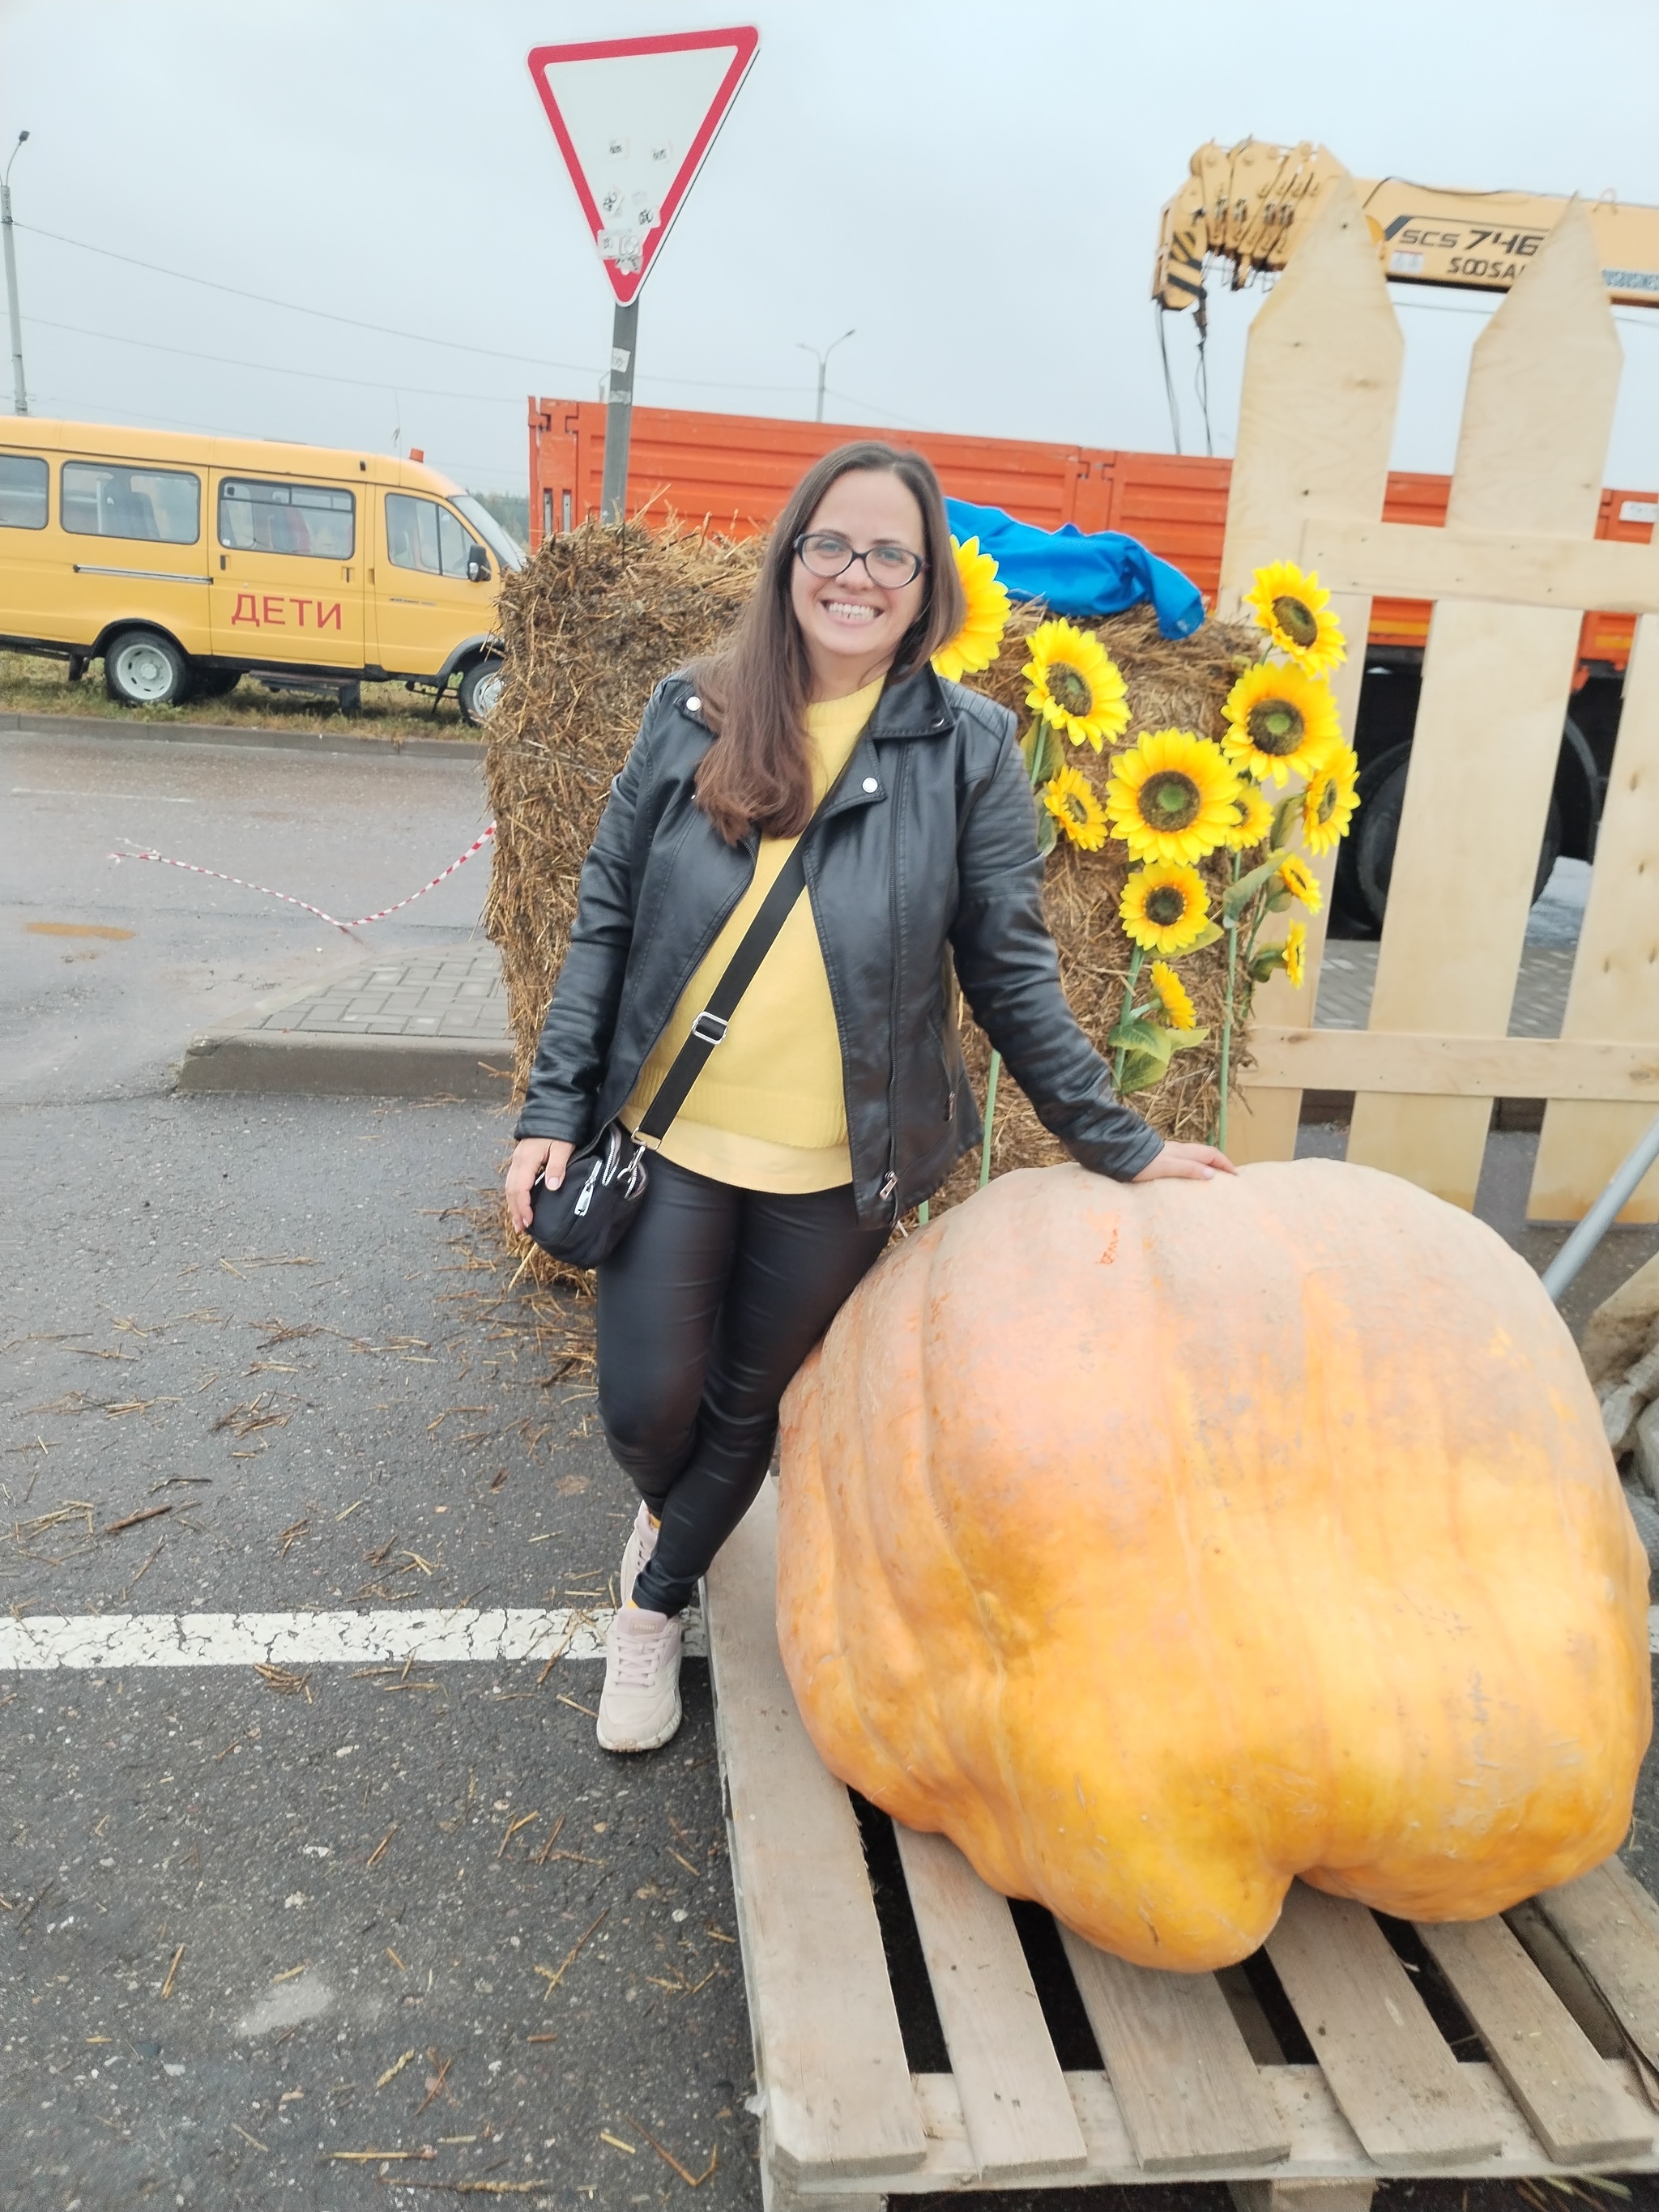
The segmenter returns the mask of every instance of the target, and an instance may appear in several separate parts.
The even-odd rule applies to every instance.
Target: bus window
[[[61,518],[63,529],[73,533],[183,544],[195,543],[199,534],[200,481],[194,473],[132,467],[113,463],[64,463],[62,471]]]
[[[45,459],[14,455],[0,455],[0,527],[33,530],[45,528],[48,517],[48,468]]]
[[[433,501],[388,492],[386,501],[388,557],[393,566],[465,580],[473,543],[470,534],[453,514]]]
[[[353,557],[355,544],[355,496],[350,491],[319,486],[226,479],[220,483],[217,528],[220,544],[230,549],[349,561]]]

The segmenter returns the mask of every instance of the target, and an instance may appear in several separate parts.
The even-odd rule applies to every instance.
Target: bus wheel
[[[462,678],[459,689],[459,706],[463,719],[471,726],[480,726],[494,709],[501,696],[504,675],[502,663],[495,658],[483,658],[471,665]]]
[[[170,641],[153,631],[135,629],[120,633],[111,641],[104,654],[106,686],[109,697],[127,707],[181,704],[191,689],[186,659]]]

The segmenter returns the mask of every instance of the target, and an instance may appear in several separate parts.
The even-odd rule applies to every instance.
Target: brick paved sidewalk
[[[1559,1036],[1576,951],[1572,945],[1528,946],[1523,954],[1508,1028],[1510,1036],[1541,1037]],[[1375,941],[1330,940],[1326,946],[1320,975],[1316,1024],[1321,1028],[1357,1030],[1365,1027],[1376,976],[1379,946]]]
[[[253,1018],[243,1026],[268,1032],[465,1039],[495,1047],[508,1037],[508,1022],[498,951],[484,941],[432,953],[395,958],[351,974]]]
[[[498,951],[487,941],[447,951],[384,962],[346,975],[252,1019],[243,1026],[270,1033],[452,1037],[497,1046],[509,1035]],[[1378,947],[1374,941],[1331,940],[1324,953],[1316,1019],[1320,1027],[1355,1030],[1364,1026],[1375,981]],[[1575,952],[1569,945],[1530,946],[1524,954],[1510,1025],[1510,1035],[1541,1036],[1559,1035]]]

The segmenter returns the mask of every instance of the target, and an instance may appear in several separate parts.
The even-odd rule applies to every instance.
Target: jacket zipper
[[[896,1221],[896,1098],[897,1066],[900,975],[902,952],[898,883],[904,817],[902,810],[908,770],[908,749],[900,751],[890,801],[893,806],[892,864],[890,869],[890,942],[893,949],[889,1018],[890,1067],[888,1102],[889,1169],[878,1191],[878,1201],[888,1203]]]

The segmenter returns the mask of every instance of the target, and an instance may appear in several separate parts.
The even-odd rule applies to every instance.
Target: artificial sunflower
[[[1342,747],[1332,753],[1313,773],[1303,797],[1301,816],[1304,842],[1309,851],[1317,855],[1333,849],[1345,836],[1359,802],[1357,789],[1358,756],[1349,748]]]
[[[1255,571],[1253,589],[1244,598],[1270,641],[1310,676],[1322,677],[1346,659],[1346,644],[1339,620],[1328,610],[1330,593],[1319,586],[1316,572],[1303,572],[1295,563],[1280,561]]]
[[[1255,782],[1248,780],[1234,793],[1232,802],[1238,812],[1237,823],[1223,841],[1229,849],[1243,852],[1263,842],[1271,830],[1274,816],[1274,807]]]
[[[1291,769],[1309,776],[1341,745],[1341,729],[1336,707],[1328,687],[1296,667],[1262,664],[1248,669],[1236,682],[1223,705],[1228,730],[1222,742],[1237,772],[1260,781],[1270,778],[1282,784]]]
[[[1150,981],[1170,1027],[1179,1031],[1189,1031],[1197,1027],[1196,1013],[1191,999],[1174,969],[1164,960],[1154,960],[1149,970]]]
[[[1207,924],[1206,886],[1197,869],[1182,862],[1158,861],[1129,872],[1119,907],[1122,926],[1132,942],[1147,951],[1174,957],[1188,949],[1204,933]]]
[[[997,564],[993,556],[981,551],[976,536],[962,544],[952,536],[951,547],[965,602],[963,619],[957,631],[933,657],[932,666],[941,678],[959,682],[965,674],[986,670],[999,656],[1011,604],[1008,592],[997,580]]]
[[[1106,842],[1107,818],[1097,795],[1081,772],[1068,764],[1060,768],[1042,790],[1042,804],[1067,838],[1085,851],[1096,852]]]
[[[1305,963],[1306,925],[1298,921],[1290,925],[1284,951],[1284,969],[1287,982],[1292,989],[1300,990],[1305,980]]]
[[[1021,672],[1030,681],[1026,701],[1050,726],[1063,732],[1073,744],[1087,742],[1098,752],[1106,740],[1115,740],[1127,727],[1130,711],[1121,672],[1094,634],[1083,632],[1065,619],[1054,618],[1040,625],[1029,640],[1030,657]]]
[[[1105,801],[1114,835],[1126,843],[1135,859],[1196,861],[1226,842],[1236,825],[1237,775],[1218,745],[1189,732],[1169,729],[1146,734],[1134,746],[1115,757]]]
[[[1318,913],[1323,897],[1318,880],[1297,854],[1291,854],[1285,857],[1278,870],[1279,882],[1285,891],[1312,913]]]

